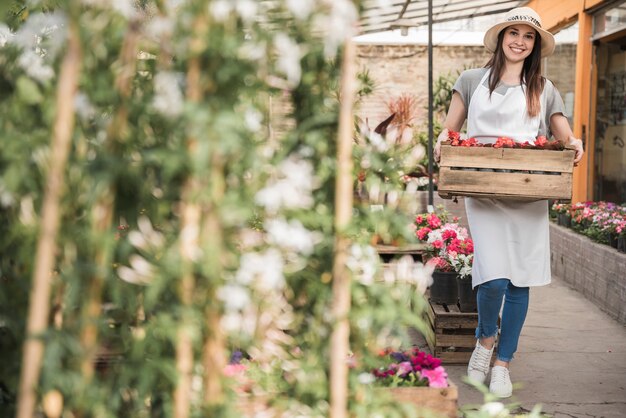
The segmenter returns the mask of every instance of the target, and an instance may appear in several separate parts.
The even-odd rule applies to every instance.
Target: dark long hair
[[[531,53],[524,61],[522,73],[520,75],[520,83],[526,90],[526,95],[527,111],[529,116],[533,117],[538,115],[540,111],[540,96],[543,90],[545,83],[545,79],[541,74],[541,37],[535,30],[535,41],[533,49]],[[494,91],[500,81],[505,65],[505,55],[502,48],[504,34],[507,28],[504,28],[498,35],[497,47],[495,51],[485,67],[492,69],[489,78],[489,88],[490,94]]]

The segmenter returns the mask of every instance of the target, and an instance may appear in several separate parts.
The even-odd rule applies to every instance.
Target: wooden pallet
[[[430,307],[426,314],[433,332],[425,337],[431,351],[434,356],[441,359],[443,364],[467,364],[470,358],[476,342],[475,336],[475,332],[478,322],[478,314],[461,312],[458,305],[435,304],[429,301]]]

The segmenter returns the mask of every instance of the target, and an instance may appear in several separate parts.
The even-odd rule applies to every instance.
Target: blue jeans
[[[497,359],[506,362],[511,361],[518,345],[519,338],[527,313],[529,301],[529,287],[517,287],[512,284],[509,279],[495,279],[479,285],[477,293],[478,321],[478,326],[476,330],[476,338],[486,338],[496,336],[498,328],[497,323],[500,310],[504,297],[504,306],[501,321],[501,331],[497,349]]]

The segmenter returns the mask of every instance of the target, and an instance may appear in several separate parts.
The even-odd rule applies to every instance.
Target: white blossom
[[[268,239],[270,243],[280,248],[300,254],[305,255],[309,255],[313,252],[315,244],[321,242],[322,236],[319,232],[313,232],[306,229],[299,220],[295,220],[287,221],[283,219],[271,219],[266,221],[264,226],[268,233]]]
[[[90,101],[88,96],[82,92],[78,92],[75,97],[74,103],[74,107],[77,114],[80,119],[85,122],[93,119],[96,115],[96,110]]]
[[[317,16],[314,20],[314,26],[316,30],[324,33],[325,54],[330,57],[334,56],[339,46],[343,44],[348,39],[352,37],[356,34],[356,22],[358,18],[358,13],[354,3],[350,0],[324,0],[324,4],[330,9],[328,14],[322,14]]]
[[[300,61],[303,55],[303,52],[299,44],[289,37],[286,33],[280,32],[274,38],[274,45],[278,56],[276,65],[279,71],[285,75],[290,86],[294,87],[299,83],[302,71]]]
[[[118,277],[128,283],[140,285],[147,285],[151,283],[156,273],[156,268],[144,258],[136,254],[132,254],[129,258],[130,267],[125,266],[121,266],[117,269]]]
[[[138,230],[131,231],[128,235],[129,242],[136,248],[146,251],[160,248],[164,243],[164,238],[162,234],[154,230],[151,222],[146,216],[141,216],[138,220]]]
[[[317,180],[314,176],[313,167],[311,163],[295,156],[291,156],[279,164],[275,177],[269,181],[267,186],[258,192],[255,196],[256,203],[266,208],[267,212],[276,213],[280,208],[294,209],[298,208],[305,209],[310,208],[314,202],[312,193],[317,184]]]
[[[263,252],[256,252],[244,253],[241,258],[239,268],[235,276],[237,282],[244,285],[251,285],[262,291],[281,289],[285,286],[285,281],[283,273],[284,261],[282,256],[278,250],[271,248]]]
[[[315,3],[313,0],[286,0],[286,6],[289,11],[298,19],[303,20],[307,19],[314,9]]]
[[[118,13],[122,16],[127,19],[132,19],[137,15],[137,11],[134,6],[135,2],[134,0],[82,0],[83,4],[89,6],[96,7],[104,9],[112,10]]]
[[[345,265],[351,270],[355,279],[365,286],[373,285],[380,261],[379,257],[373,246],[364,246],[357,244],[353,244],[350,248],[349,254]]]
[[[51,66],[46,65],[42,57],[31,50],[26,50],[18,58],[18,64],[26,73],[30,77],[40,82],[45,82],[54,77],[54,71]]]
[[[180,75],[172,72],[159,72],[154,79],[155,96],[152,104],[156,111],[166,117],[173,118],[181,114],[183,110],[184,101],[184,97],[180,87]]]
[[[215,20],[220,21],[225,21],[233,10],[233,6],[230,0],[217,0],[210,3],[210,12]]]
[[[60,30],[66,23],[66,16],[58,11],[54,13],[36,13],[28,17],[28,18],[15,34],[10,42],[17,46],[26,50],[36,50],[36,48],[41,47],[43,41],[47,39],[52,47],[53,52],[57,52],[63,44],[65,37],[65,32]],[[50,51],[42,51],[43,56]]]
[[[255,132],[261,130],[263,126],[262,123],[263,119],[263,115],[257,109],[250,108],[245,111],[244,116],[244,121],[246,126],[250,131]]]
[[[168,38],[173,34],[175,26],[174,20],[164,16],[157,15],[153,18],[150,21],[146,26],[146,33],[153,39],[158,41],[163,38]]]
[[[1,22],[0,23],[0,48],[4,47],[7,43],[9,43],[13,35],[7,25]]]
[[[29,195],[24,197],[20,201],[20,214],[19,218],[21,222],[25,225],[34,225],[36,222],[36,217],[37,217],[32,196]]]
[[[358,380],[360,384],[367,385],[371,384],[375,382],[375,377],[370,373],[365,372],[358,375]]]
[[[241,18],[245,21],[250,21],[254,19],[257,15],[258,11],[258,2],[254,0],[236,0],[235,9]]]
[[[217,289],[217,297],[224,303],[226,311],[235,311],[243,309],[251,303],[249,290],[245,287],[238,284],[227,284]]]
[[[480,411],[482,412],[486,412],[490,418],[504,418],[510,416],[509,412],[506,408],[505,405],[500,402],[488,402],[481,406]]]
[[[408,283],[416,286],[417,291],[423,294],[432,283],[432,274],[434,270],[434,266],[430,265],[425,265],[420,262],[415,262],[410,255],[405,255],[398,260],[393,262],[384,272],[383,277],[386,282],[391,284],[396,282],[401,283]]]
[[[13,206],[14,202],[15,204],[15,199],[12,193],[6,189],[0,178],[0,206],[7,208]]]

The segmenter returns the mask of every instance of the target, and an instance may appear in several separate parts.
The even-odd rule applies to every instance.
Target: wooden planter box
[[[393,399],[398,402],[413,404],[417,410],[417,414],[414,418],[429,417],[442,417],[457,418],[457,413],[458,389],[453,383],[449,382],[450,387],[444,388],[415,387],[382,388],[378,390],[389,392]]]
[[[575,150],[567,149],[562,151],[507,148],[450,146],[444,143],[441,148],[441,157],[439,174],[438,193],[443,198],[451,198],[455,196],[464,196],[494,198],[528,201],[544,199],[571,200],[572,194],[572,175]]]

